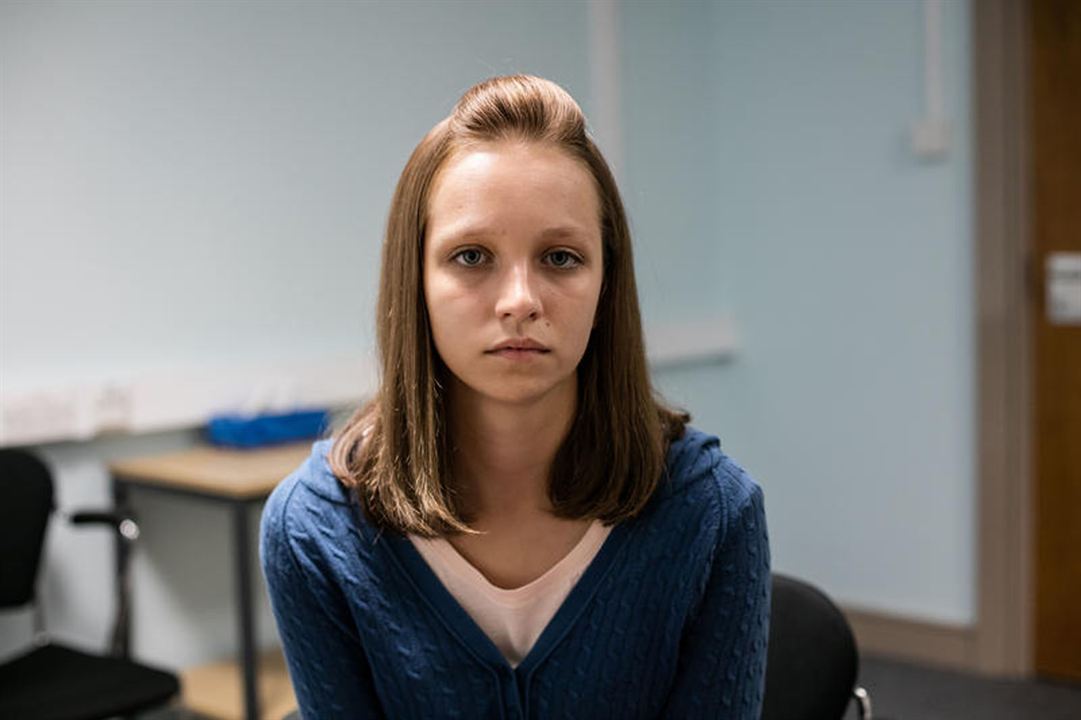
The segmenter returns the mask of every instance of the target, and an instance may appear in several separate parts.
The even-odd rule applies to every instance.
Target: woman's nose
[[[541,311],[540,299],[536,285],[536,280],[527,266],[517,265],[510,268],[502,282],[496,310],[499,316],[520,319],[537,316]]]

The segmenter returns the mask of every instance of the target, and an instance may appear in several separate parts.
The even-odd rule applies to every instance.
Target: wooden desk
[[[279,482],[301,464],[311,451],[311,442],[254,450],[230,450],[206,446],[156,456],[128,459],[110,464],[114,501],[118,507],[127,505],[128,490],[133,487],[205,499],[224,504],[230,508],[232,519],[237,622],[243,694],[242,708],[237,694],[222,707],[222,702],[196,696],[206,687],[206,692],[216,693],[215,684],[200,681],[208,672],[196,669],[183,674],[191,688],[183,691],[185,702],[204,712],[214,707],[213,716],[230,719],[261,720],[258,686],[259,662],[255,648],[255,625],[251,571],[251,549],[248,517],[251,506],[262,502]],[[269,700],[277,720],[281,717],[281,671],[274,675],[273,688],[264,688],[264,696],[269,691],[276,700]],[[219,674],[222,667],[208,666],[211,675]],[[118,542],[117,553],[125,552],[123,544]],[[124,644],[128,642],[129,633],[124,630]]]

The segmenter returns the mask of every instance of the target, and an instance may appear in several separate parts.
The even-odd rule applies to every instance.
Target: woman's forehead
[[[600,203],[593,178],[585,164],[563,151],[549,146],[516,143],[512,144],[488,144],[469,148],[451,157],[437,175],[428,203],[428,236],[437,244],[453,239],[495,237],[506,233],[523,234],[548,239],[600,236]]]

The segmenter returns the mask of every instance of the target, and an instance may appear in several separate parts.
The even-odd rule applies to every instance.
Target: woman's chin
[[[466,384],[465,390],[470,402],[481,404],[486,403],[510,406],[532,406],[544,401],[550,401],[565,394],[567,398],[576,398],[575,387],[564,382],[554,383],[550,381],[545,382],[538,379],[506,379],[497,381],[490,378],[471,387]],[[560,393],[561,389],[567,392]]]

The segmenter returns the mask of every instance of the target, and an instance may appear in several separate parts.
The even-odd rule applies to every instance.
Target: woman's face
[[[473,399],[525,404],[563,391],[574,395],[577,368],[589,341],[603,279],[603,259],[598,195],[588,168],[561,150],[533,143],[507,142],[472,146],[449,159],[437,175],[430,197],[424,251],[424,290],[435,347],[462,391]],[[520,345],[523,338],[542,346],[544,350],[496,351],[501,343]]]

